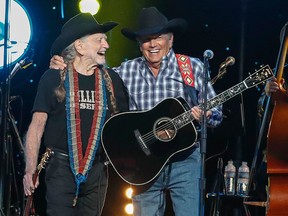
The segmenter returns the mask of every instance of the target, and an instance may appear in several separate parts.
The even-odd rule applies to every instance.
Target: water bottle
[[[237,195],[243,196],[248,195],[248,191],[249,177],[249,172],[250,172],[249,168],[247,164],[247,162],[242,162],[242,164],[239,168],[238,170],[237,187]]]
[[[234,195],[235,193],[235,185],[236,171],[236,167],[234,165],[232,160],[229,160],[227,165],[225,167],[224,175],[225,187],[225,191],[224,191],[226,195]]]

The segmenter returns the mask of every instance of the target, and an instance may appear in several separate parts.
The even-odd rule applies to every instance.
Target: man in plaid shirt
[[[142,9],[139,18],[139,28],[135,31],[126,28],[122,30],[123,35],[130,39],[138,42],[143,56],[124,62],[117,68],[113,68],[121,77],[129,93],[129,110],[149,110],[164,99],[171,97],[175,98],[180,97],[184,98],[191,108],[192,115],[194,119],[200,122],[202,111],[197,105],[204,101],[202,91],[204,83],[204,77],[203,64],[199,59],[195,58],[189,57],[193,71],[194,79],[194,86],[192,89],[185,84],[181,75],[176,57],[172,47],[174,36],[183,32],[187,26],[186,20],[180,19],[169,20],[154,7]],[[201,158],[199,145],[194,145],[196,146],[175,155],[171,158],[154,182],[149,187],[132,197],[135,216],[145,216],[164,215],[165,209],[165,191],[169,189],[173,205],[173,209],[176,216],[199,216],[200,192],[200,188],[199,184],[201,165]],[[222,122],[222,107],[220,106],[207,111],[207,124],[211,127],[216,127]],[[207,98],[210,99],[216,95],[212,85],[208,82],[207,91]]]

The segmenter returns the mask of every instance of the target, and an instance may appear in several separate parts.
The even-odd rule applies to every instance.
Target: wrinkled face
[[[109,47],[109,45],[107,41],[107,36],[103,33],[94,33],[96,34],[89,35],[84,37],[80,39],[81,47],[80,53],[87,63],[91,64],[102,65],[106,63],[105,55],[107,50]]]
[[[163,57],[167,55],[169,51],[173,44],[173,34],[171,33],[165,33],[167,34],[163,34],[151,35],[143,37],[137,38],[139,42],[140,46],[140,49],[143,55],[151,66],[159,66],[161,63]]]

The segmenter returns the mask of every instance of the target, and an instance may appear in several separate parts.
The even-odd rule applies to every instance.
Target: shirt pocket
[[[172,86],[168,87],[170,86],[166,87],[166,88],[162,90],[166,92],[168,98],[169,97],[183,97],[184,95],[184,94],[180,87],[170,87]]]
[[[152,93],[151,88],[147,85],[143,86],[134,88],[131,88],[129,94],[130,92],[130,95],[138,96],[147,94],[151,93],[150,94]]]

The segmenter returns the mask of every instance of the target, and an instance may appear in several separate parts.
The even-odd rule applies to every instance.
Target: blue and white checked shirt
[[[129,93],[129,106],[130,110],[148,110],[152,108],[161,101],[169,97],[175,98],[180,97],[184,98],[191,107],[193,106],[192,100],[185,90],[185,84],[179,70],[178,63],[173,49],[171,49],[166,57],[164,57],[161,64],[160,70],[157,77],[154,76],[149,68],[145,59],[143,56],[124,62],[117,68],[113,68],[121,77]],[[204,79],[203,64],[199,59],[190,57],[195,81],[195,89],[199,91],[198,98],[199,105],[203,100],[202,93]],[[209,126],[218,126],[222,120],[222,106],[218,106],[213,108],[212,109],[212,116],[207,122]],[[207,89],[207,96],[208,100],[216,95],[214,89],[209,82]]]

